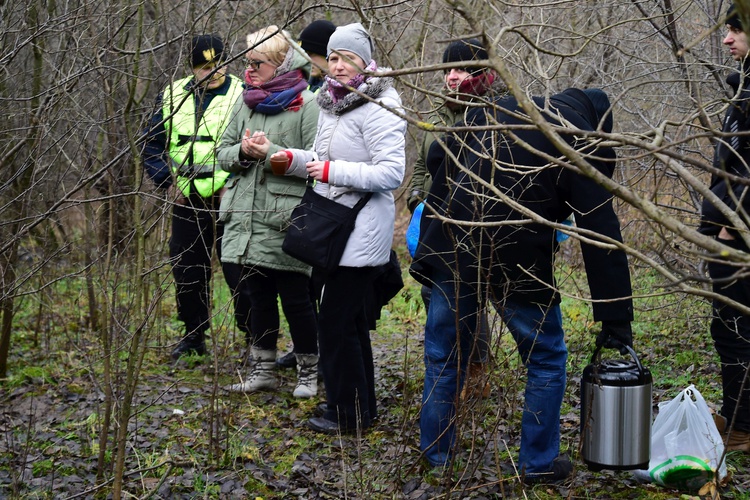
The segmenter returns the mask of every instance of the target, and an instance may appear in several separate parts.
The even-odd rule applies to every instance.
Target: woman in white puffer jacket
[[[325,276],[318,317],[320,358],[327,397],[326,405],[321,405],[321,415],[308,420],[308,426],[316,431],[331,434],[352,432],[369,427],[377,412],[374,385],[374,370],[364,296],[375,278],[377,267],[389,262],[395,219],[394,191],[403,181],[405,170],[405,141],[406,121],[389,110],[401,111],[401,101],[391,78],[369,75],[378,69],[372,58],[372,40],[360,23],[337,27],[328,44],[328,77],[317,98],[320,110],[314,151],[286,150],[275,154],[272,158],[286,155],[290,162],[286,174],[316,179],[315,192],[351,208],[368,192],[374,193],[359,214],[338,268]]]

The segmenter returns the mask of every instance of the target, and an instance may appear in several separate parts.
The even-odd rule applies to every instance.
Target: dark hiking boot
[[[322,402],[324,403],[320,403],[314,408],[312,413],[313,417],[323,417],[328,410],[328,406],[327,402]],[[379,421],[379,414],[375,414],[375,415],[370,417],[371,422],[374,423]]]
[[[313,417],[307,420],[306,425],[308,428],[316,432],[328,435],[342,435],[346,434],[353,435],[359,432],[363,433],[367,431],[369,426],[367,427],[349,427],[341,426],[335,422],[322,417]]]
[[[573,466],[570,460],[567,456],[558,456],[553,460],[551,468],[548,472],[540,473],[528,473],[523,477],[523,481],[526,485],[543,484],[554,484],[562,482],[571,476],[573,468]]]
[[[194,332],[183,337],[171,353],[171,358],[176,361],[183,355],[197,355],[202,356],[207,354],[205,340],[205,336],[203,332]]]
[[[294,352],[290,352],[276,360],[276,364],[278,368],[286,369],[295,368],[297,365],[297,360]]]
[[[324,402],[325,403],[320,403],[314,408],[313,412],[313,416],[316,417],[322,417],[326,413],[328,409],[328,405]]]

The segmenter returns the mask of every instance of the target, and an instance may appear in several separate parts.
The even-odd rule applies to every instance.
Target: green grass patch
[[[495,318],[488,378],[493,389],[489,399],[462,409],[461,450],[451,471],[426,470],[420,463],[418,419],[423,388],[423,328],[426,317],[419,286],[407,273],[409,258],[402,258],[405,286],[384,309],[372,341],[375,350],[380,421],[362,439],[317,435],[303,425],[323,397],[298,401],[291,396],[296,376],[290,369],[280,372],[281,388],[273,393],[227,395],[221,388],[247,375],[249,369],[239,364],[245,348],[244,335],[236,329],[229,292],[218,269],[214,275],[212,328],[208,356],[187,356],[174,365],[168,355],[183,329],[176,317],[168,267],[160,268],[147,277],[149,299],[163,293],[148,317],[126,273],[114,280],[96,283],[101,314],[107,314],[107,328],[91,331],[85,281],[75,276],[19,301],[18,332],[11,347],[11,374],[1,389],[27,405],[18,415],[18,429],[5,434],[16,450],[24,449],[41,457],[33,471],[35,477],[50,477],[64,469],[54,461],[61,457],[60,450],[74,450],[90,464],[98,454],[98,437],[104,414],[103,331],[112,342],[111,387],[115,397],[110,436],[115,434],[117,414],[126,391],[127,365],[145,353],[128,424],[126,471],[145,470],[143,476],[155,481],[167,474],[172,494],[189,493],[208,498],[220,498],[220,481],[230,477],[245,489],[250,497],[283,498],[298,490],[300,496],[323,492],[333,499],[344,492],[352,498],[404,498],[402,488],[410,483],[430,485],[456,497],[491,496],[482,489],[500,481],[511,495],[559,499],[560,490],[538,487],[523,492],[512,466],[517,457],[525,373],[510,335]],[[721,392],[717,361],[708,332],[709,306],[705,300],[676,294],[646,269],[633,269],[636,319],[633,323],[635,350],[653,374],[656,404],[695,382],[710,404],[718,404]],[[564,324],[569,351],[568,386],[562,409],[562,450],[573,457],[580,479],[566,490],[570,498],[676,498],[676,493],[646,485],[635,485],[626,473],[589,473],[578,457],[579,378],[591,358],[597,329],[586,294],[586,276],[579,264],[562,262],[559,269]],[[750,466],[746,456],[729,455],[729,465],[740,475]],[[279,356],[289,348],[288,324],[282,319]],[[17,454],[0,452],[0,468],[15,468]],[[128,495],[141,496],[153,493],[134,480]],[[30,398],[45,396],[45,411],[34,414]],[[722,492],[724,498],[749,498],[739,487]],[[111,436],[105,454],[109,472],[115,445]],[[134,331],[146,324],[140,344],[133,345]],[[23,421],[21,416],[32,414],[33,422]]]

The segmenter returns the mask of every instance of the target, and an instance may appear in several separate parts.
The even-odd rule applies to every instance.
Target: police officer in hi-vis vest
[[[183,354],[206,354],[205,334],[210,324],[209,308],[213,249],[220,253],[223,228],[217,217],[221,192],[229,174],[216,166],[215,147],[231,117],[231,109],[243,90],[239,79],[226,74],[224,46],[221,38],[215,35],[201,35],[193,37],[191,45],[191,60],[192,76],[174,82],[166,87],[157,100],[154,113],[149,122],[143,152],[144,170],[158,187],[167,190],[172,207],[172,232],[169,246],[176,288],[176,296],[179,318],[185,325],[185,333],[170,355],[176,360]],[[239,274],[224,268],[224,276],[233,294],[236,322],[250,344],[250,304],[248,292],[239,282]]]

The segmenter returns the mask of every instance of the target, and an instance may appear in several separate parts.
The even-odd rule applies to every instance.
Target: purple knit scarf
[[[307,82],[302,71],[298,69],[280,75],[258,86],[252,86],[245,77],[246,88],[243,92],[243,99],[245,104],[251,109],[255,109],[258,105],[263,104],[270,106],[279,105],[282,109],[287,105],[295,98],[298,93],[307,88]]]
[[[328,91],[334,103],[335,103],[344,98],[350,91],[345,85],[326,75],[325,78],[328,84]],[[357,90],[361,84],[365,82],[366,78],[365,74],[359,73],[349,81],[346,85]],[[365,71],[373,72],[377,70],[377,63],[372,59],[365,69]]]

